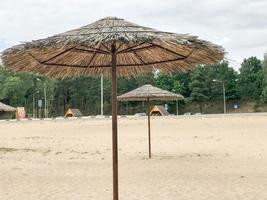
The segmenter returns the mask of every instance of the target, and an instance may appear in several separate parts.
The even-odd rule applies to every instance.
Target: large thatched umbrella
[[[149,84],[147,84],[119,96],[116,98],[120,101],[147,101],[147,106],[148,126],[148,140],[149,158],[151,158],[151,138],[150,119],[150,102],[156,100],[170,101],[175,100],[182,100],[185,98],[181,95],[177,94],[158,88],[153,86]]]
[[[0,112],[15,112],[16,110],[16,108],[12,107],[1,102],[0,103]]]
[[[16,71],[27,71],[39,73],[54,77],[69,77],[83,75],[112,75],[112,131],[113,163],[113,199],[118,200],[118,162],[117,139],[117,76],[127,76],[136,75],[156,69],[166,72],[185,72],[193,67],[197,64],[208,64],[216,62],[224,58],[224,50],[219,46],[213,44],[207,41],[201,40],[194,36],[177,34],[159,31],[151,28],[145,27],[114,17],[107,17],[86,26],[47,38],[25,43],[6,50],[3,53],[2,58],[4,65]]]
[[[1,102],[0,103],[0,119],[7,119],[11,118],[16,110],[16,108],[12,107]]]

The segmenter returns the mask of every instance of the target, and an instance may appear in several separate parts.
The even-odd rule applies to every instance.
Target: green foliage
[[[267,103],[267,60],[266,57],[262,63],[263,73],[263,88],[261,96],[261,100],[265,103]]]
[[[208,72],[207,72],[209,82],[207,83],[211,85],[210,90],[211,88],[210,95],[211,99],[214,100],[219,99],[217,98],[222,98],[223,93],[222,90],[222,83],[216,82],[210,82],[213,80],[221,81],[225,83],[226,98],[227,100],[231,100],[239,98],[239,94],[237,86],[237,81],[238,75],[236,71],[233,68],[229,67],[228,62],[224,62],[217,64],[206,66]]]
[[[184,89],[182,84],[181,81],[177,80],[175,80],[173,84],[172,92],[173,91],[175,93],[179,94],[183,93],[183,89]]]
[[[267,86],[265,86],[262,92],[261,97],[262,102],[267,103]]]
[[[22,80],[18,77],[14,76],[9,76],[11,77],[6,78],[4,86],[3,93],[5,99],[9,99],[9,101],[12,105],[16,105],[23,104],[25,94],[27,90],[27,88],[25,88]]]
[[[156,86],[165,90],[167,90],[171,91],[173,86],[173,78],[174,80],[173,76],[172,76],[169,74],[163,74],[159,73],[157,76],[156,81]]]
[[[26,96],[27,93],[31,86],[32,85],[27,82],[30,80],[26,79],[27,75],[23,74],[15,74],[6,70],[2,67],[0,67],[0,99],[4,100],[8,103],[13,105],[14,106],[24,105],[26,100],[25,96]]]
[[[252,58],[244,59],[244,60],[242,64],[241,63],[240,73],[238,77],[238,82],[240,94],[241,98],[249,98],[258,99],[260,96],[262,92],[263,86],[263,73],[261,61],[259,60],[255,57],[250,57]]]
[[[189,86],[190,78],[189,73],[181,74],[164,74],[158,73],[155,79],[155,85],[160,88],[179,94],[184,95],[182,96],[189,97],[190,95],[190,91]]]
[[[267,86],[267,58],[265,58],[262,64],[263,72],[263,85],[266,86]]]
[[[193,70],[190,76],[191,77],[190,86],[191,91],[190,100],[195,102],[199,104],[200,112],[203,112],[203,104],[208,101],[213,101],[219,99],[223,99],[223,90],[222,86],[225,85],[226,97],[227,100],[231,100],[239,98],[239,93],[237,87],[237,72],[233,68],[229,67],[228,63],[224,61],[224,62],[212,65],[200,66]],[[212,80],[216,80],[215,82]]]
[[[203,110],[203,104],[207,101],[209,100],[209,83],[208,85],[209,80],[207,74],[207,68],[203,67],[204,66],[199,66],[190,74],[191,80],[189,87],[190,87],[191,91],[190,100],[199,104],[200,111],[202,114]]]
[[[241,66],[239,74],[225,62],[206,66],[199,66],[190,72],[183,74],[165,74],[159,72],[155,74],[151,73],[143,76],[124,78],[122,77],[118,78],[118,95],[122,94],[145,84],[151,84],[166,90],[182,95],[187,98],[186,102],[191,101],[198,103],[201,113],[206,102],[219,101],[223,99],[222,82],[224,82],[226,91],[226,100],[235,100],[241,98],[251,98],[256,99],[260,98],[267,103],[267,82],[265,82],[265,88],[263,85],[263,74],[265,74],[265,79],[267,80],[267,70],[263,73],[263,66],[267,69],[266,65],[266,61],[262,64],[261,61],[254,57],[245,59]],[[95,115],[100,113],[100,77],[87,77],[83,76],[75,78],[62,80],[53,80],[43,76],[26,73],[13,73],[0,66],[0,101],[15,106],[25,106],[28,113],[32,114],[33,99],[36,107],[38,97],[43,100],[45,84],[47,89],[47,102],[49,110],[49,116],[62,116],[69,107],[78,108],[86,115]],[[139,102],[119,102],[119,113],[126,114],[145,111],[144,104]],[[104,114],[111,114],[111,82],[110,78],[104,78]],[[171,109],[175,111],[175,102],[167,102]],[[221,82],[213,82],[214,78]]]

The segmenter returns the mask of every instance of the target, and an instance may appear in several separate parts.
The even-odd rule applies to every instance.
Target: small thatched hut
[[[65,117],[82,117],[83,115],[79,109],[71,108],[69,108],[65,114]]]
[[[150,112],[150,115],[153,116],[167,116],[171,114],[166,110],[164,106],[156,105],[155,105]]]
[[[13,118],[16,110],[16,108],[12,107],[1,102],[0,103],[0,119],[8,119]]]

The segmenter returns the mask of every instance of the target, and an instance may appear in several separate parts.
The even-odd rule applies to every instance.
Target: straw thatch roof
[[[16,108],[10,106],[0,102],[0,112],[15,112],[16,110]]]
[[[171,114],[166,110],[167,109],[163,106],[159,105],[155,105],[150,112],[150,115],[154,116],[156,115],[167,116]]]
[[[111,60],[111,45],[116,41],[117,51],[117,72],[119,76],[126,76],[139,74],[158,69],[164,72],[174,72],[172,71],[184,72],[191,69],[195,64],[210,64],[222,60],[224,56],[224,50],[222,47],[187,34],[177,34],[165,32],[142,26],[114,17],[107,17],[86,26],[46,38],[18,45],[6,50],[2,54],[2,59],[5,66],[17,71],[29,71],[43,74],[55,77],[64,77],[80,75],[91,75],[110,74]]]
[[[159,88],[153,86],[149,84],[147,84],[126,93],[117,97],[118,100],[121,101],[147,101],[149,97],[149,100],[181,100],[185,98],[181,95],[176,94]]]
[[[82,117],[83,115],[79,109],[73,108],[69,108],[65,114],[65,117]]]

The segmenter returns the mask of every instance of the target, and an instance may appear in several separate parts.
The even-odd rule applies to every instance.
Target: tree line
[[[205,65],[197,66],[195,69],[184,74],[165,74],[158,72],[136,77],[120,77],[118,80],[118,95],[129,91],[145,84],[151,84],[155,86],[175,93],[182,94],[185,98],[184,104],[191,102],[195,102],[199,107],[199,112],[203,112],[203,105],[208,102],[216,101],[223,98],[222,93],[222,82],[224,83],[226,100],[250,100],[261,101],[267,103],[267,61],[262,61],[253,56],[249,58],[244,59],[238,71],[234,70],[227,61],[212,65]],[[44,93],[46,89],[49,116],[62,116],[68,108],[79,108],[84,115],[95,115],[100,114],[100,77],[87,77],[83,76],[79,77],[60,80],[51,79],[44,76],[27,73],[16,73],[8,70],[2,66],[0,68],[0,101],[15,107],[25,107],[29,116],[32,116],[38,105],[38,100],[44,100]],[[144,103],[136,102],[124,102],[119,104],[119,114],[132,114],[136,112],[143,112],[145,109]],[[111,81],[107,76],[104,80],[104,115],[111,115]],[[175,109],[175,102],[168,102],[171,111]]]

